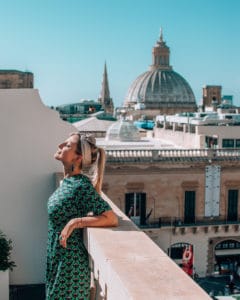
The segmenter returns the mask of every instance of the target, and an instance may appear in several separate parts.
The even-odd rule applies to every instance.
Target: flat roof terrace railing
[[[173,300],[202,300],[211,298],[206,292],[181,269],[143,232],[116,206],[103,194],[103,198],[110,204],[119,219],[119,226],[112,228],[87,228],[84,232],[85,236],[84,241],[90,256],[93,276],[95,280],[95,294],[92,299],[100,299],[113,300],[117,299],[126,300],[141,300],[145,299],[158,300],[164,299]]]
[[[229,225],[238,226],[235,228],[238,228],[240,224],[240,218],[236,218],[235,220],[229,219],[226,217],[205,217],[199,218],[195,217],[194,220],[185,220],[184,218],[174,217],[158,217],[160,218],[155,218],[148,221],[143,225],[139,225],[139,227],[143,229],[148,228],[175,227],[185,227],[200,226],[198,227],[205,226],[212,226]]]
[[[240,161],[240,149],[164,149],[154,150],[140,149],[110,150],[106,149],[107,157],[107,162],[117,163],[132,162],[136,163],[145,162],[166,162],[170,161],[175,162],[191,162],[210,161],[223,161],[221,160],[230,161],[235,160]]]

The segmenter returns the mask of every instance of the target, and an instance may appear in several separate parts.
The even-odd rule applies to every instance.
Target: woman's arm
[[[75,218],[70,220],[66,225],[62,231],[60,235],[60,243],[65,249],[67,245],[67,240],[73,231],[74,230],[78,228],[93,227],[114,227],[118,226],[118,219],[115,213],[111,210],[102,213],[101,215],[97,216],[90,216],[79,218]]]

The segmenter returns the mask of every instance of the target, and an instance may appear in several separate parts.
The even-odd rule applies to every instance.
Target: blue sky
[[[115,106],[119,106],[123,101],[129,86],[136,77],[148,69],[152,59],[151,54],[152,48],[159,37],[160,28],[162,26],[164,38],[171,50],[171,57],[170,62],[174,70],[183,76],[190,84],[198,102],[201,98],[202,88],[205,84],[213,84],[222,85],[224,94],[234,95],[234,103],[240,105],[240,0],[81,0],[0,0],[1,9],[0,14],[1,41],[0,54],[0,68],[33,71],[35,78],[35,88],[39,89],[43,102],[47,105],[56,105],[65,103],[78,102],[81,98],[92,99],[97,99],[100,93],[104,63],[106,59],[108,71],[110,90]]]

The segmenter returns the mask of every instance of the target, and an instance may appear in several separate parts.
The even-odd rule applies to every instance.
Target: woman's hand
[[[81,218],[75,218],[70,220],[63,229],[61,233],[59,238],[60,242],[60,245],[65,248],[67,247],[67,240],[73,231],[73,230],[78,228],[93,227],[113,227],[118,226],[118,219],[115,213],[111,210],[102,213],[101,215],[97,216],[88,216]]]
[[[65,248],[67,247],[67,240],[72,233],[74,229],[79,228],[80,228],[79,224],[83,222],[82,221],[81,218],[75,218],[77,219],[73,219],[68,222],[63,229],[59,237],[60,243],[61,246]]]

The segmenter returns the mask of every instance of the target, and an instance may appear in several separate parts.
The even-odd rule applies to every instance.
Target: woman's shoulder
[[[73,176],[72,181],[73,186],[76,188],[80,188],[83,187],[81,188],[92,186],[92,184],[90,180],[86,175],[82,174],[77,174],[79,175]]]

